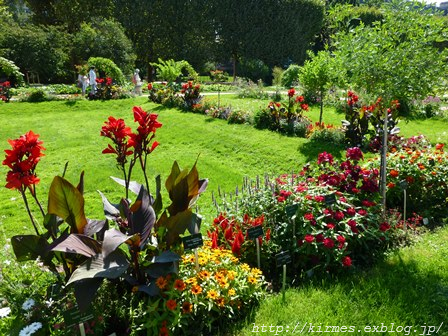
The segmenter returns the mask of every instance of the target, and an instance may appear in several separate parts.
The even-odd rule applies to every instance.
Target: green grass
[[[355,326],[355,334],[372,335],[363,330],[366,326],[376,326],[387,325],[389,332],[393,322],[395,331],[397,326],[412,326],[410,335],[424,334],[422,326],[427,325],[427,334],[430,326],[436,326],[436,330],[443,323],[437,335],[448,335],[447,315],[448,309],[448,228],[446,227],[436,232],[425,234],[416,245],[402,249],[392,254],[384,261],[369,270],[337,279],[328,279],[318,283],[305,284],[296,289],[288,289],[285,296],[286,302],[282,301],[282,295],[273,295],[263,302],[253,321],[249,321],[238,335],[243,336],[254,335],[254,326],[278,326],[289,327],[290,334],[297,325],[296,334],[305,326],[304,333],[309,330],[311,322],[315,332],[320,324],[322,330],[326,330],[326,326]],[[275,332],[267,332],[263,335],[275,335]],[[393,334],[405,335],[406,333],[388,333],[382,335]],[[347,334],[342,332],[333,334]]]

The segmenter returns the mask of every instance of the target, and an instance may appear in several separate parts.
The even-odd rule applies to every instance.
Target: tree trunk
[[[322,124],[323,108],[323,94],[322,92],[324,91],[321,91],[320,98],[320,109],[319,124]]]

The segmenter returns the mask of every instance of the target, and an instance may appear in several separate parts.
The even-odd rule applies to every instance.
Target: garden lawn
[[[150,156],[149,177],[161,174],[163,182],[169,174],[173,160],[177,160],[181,168],[189,168],[198,160],[197,166],[201,178],[209,178],[210,183],[207,192],[198,200],[199,212],[205,216],[204,221],[210,223],[217,211],[212,205],[211,199],[212,191],[216,195],[219,188],[228,192],[234,192],[237,185],[241,185],[244,175],[254,179],[257,174],[272,173],[277,174],[299,170],[304,163],[317,157],[318,152],[325,147],[337,157],[341,155],[341,148],[329,148],[326,144],[310,145],[306,139],[287,137],[273,132],[257,130],[248,125],[229,125],[225,121],[155,105],[143,97],[133,99],[109,101],[104,102],[80,100],[76,101],[60,101],[37,103],[13,103],[0,105],[0,118],[5,121],[0,129],[0,150],[11,148],[6,140],[16,138],[30,130],[40,135],[46,149],[45,154],[37,168],[37,173],[41,181],[37,189],[37,194],[41,202],[45,207],[47,191],[54,176],[62,174],[65,163],[69,162],[66,178],[74,184],[78,183],[80,172],[85,170],[85,185],[86,215],[90,218],[103,218],[101,197],[96,190],[102,191],[111,201],[116,202],[124,195],[123,189],[110,179],[110,175],[121,177],[120,172],[116,167],[114,156],[101,154],[102,150],[107,147],[109,140],[100,136],[101,127],[108,117],[124,118],[126,122],[134,127],[132,107],[137,104],[145,109],[159,114],[159,120],[163,123],[163,127],[157,131],[156,138],[161,144]],[[16,234],[31,232],[31,226],[19,193],[2,187],[0,193],[0,226],[2,241]],[[8,168],[0,165],[0,179],[4,182]],[[132,179],[143,182],[142,176],[136,168]]]
[[[353,326],[356,335],[424,335],[426,329],[426,335],[448,335],[448,226],[433,233],[427,233],[420,237],[418,243],[390,254],[385,260],[369,270],[337,279],[328,279],[319,283],[309,283],[296,289],[286,290],[286,304],[282,300],[282,295],[273,295],[263,302],[253,321],[247,322],[245,327],[237,334],[241,336],[258,335],[280,335],[290,333],[299,334],[303,327],[303,333],[308,333],[312,324],[314,332],[327,330],[327,326]],[[387,333],[372,332],[368,333],[366,327],[379,326],[379,331],[382,325],[387,326]],[[263,325],[268,327],[274,326],[274,332],[255,333],[257,325],[260,332]],[[413,326],[400,333],[396,332],[398,326]],[[331,332],[332,335],[347,335],[347,332]],[[278,326],[283,326],[284,333],[276,333]],[[439,333],[434,332],[440,327]],[[429,327],[435,325],[435,330]]]

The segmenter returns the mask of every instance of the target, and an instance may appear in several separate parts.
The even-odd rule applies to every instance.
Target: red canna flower
[[[11,169],[7,174],[6,180],[7,182],[6,187],[10,189],[17,189],[23,192],[28,187],[33,194],[34,192],[34,185],[40,182],[35,173],[35,169],[40,159],[44,155],[41,151],[46,149],[42,146],[43,142],[38,139],[39,135],[30,131],[16,140],[8,140],[12,148],[11,150],[5,150],[6,156],[2,164],[9,167]]]
[[[131,147],[129,141],[128,141],[132,133],[130,127],[127,127],[123,119],[115,119],[114,117],[110,116],[103,126],[100,135],[111,139],[116,147],[113,147],[109,144],[107,148],[102,151],[103,154],[117,154],[117,161],[119,165],[124,165],[127,161],[126,157],[134,153],[128,149]]]
[[[152,83],[148,83],[147,88],[150,92],[153,88],[153,84]]]
[[[295,94],[295,90],[296,89],[292,88],[288,91],[288,96],[291,97],[293,97]]]

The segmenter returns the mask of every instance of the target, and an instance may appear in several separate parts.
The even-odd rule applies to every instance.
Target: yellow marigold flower
[[[195,295],[200,295],[198,294],[202,293],[202,288],[198,285],[194,285],[191,290],[191,292]]]
[[[228,290],[229,297],[230,296],[235,296],[236,295],[236,291],[232,288]]]
[[[207,264],[208,260],[206,257],[199,257],[198,259],[198,263],[202,266]]]
[[[228,279],[231,281],[235,279],[236,273],[235,271],[231,270],[229,270],[227,274]]]
[[[260,269],[256,268],[252,268],[251,270],[251,274],[254,274],[252,275],[257,276],[262,274],[262,271]]]
[[[255,277],[249,276],[248,278],[248,282],[252,284],[256,284],[257,283],[257,279]]]
[[[134,293],[138,292],[139,287],[137,286],[133,286],[132,289],[132,293]]]
[[[156,280],[156,284],[158,288],[162,290],[165,289],[168,283],[166,279],[162,276],[160,277]]]
[[[176,279],[174,283],[174,288],[180,291],[183,291],[186,287],[186,285],[183,280],[179,279]]]
[[[244,263],[242,265],[241,263],[241,268],[245,271],[250,271],[250,266],[248,264]]]
[[[217,299],[218,295],[218,293],[217,292],[213,290],[209,290],[207,294],[207,297],[214,300]]]
[[[237,263],[239,260],[237,257],[233,256],[231,256],[230,259],[232,263]]]
[[[191,277],[193,278],[187,278],[189,279],[185,280],[185,284],[186,283],[190,285],[195,285],[197,284],[197,280],[196,277]]]
[[[227,288],[228,286],[227,280],[224,278],[225,279],[218,280],[218,282],[219,286],[223,288]]]

